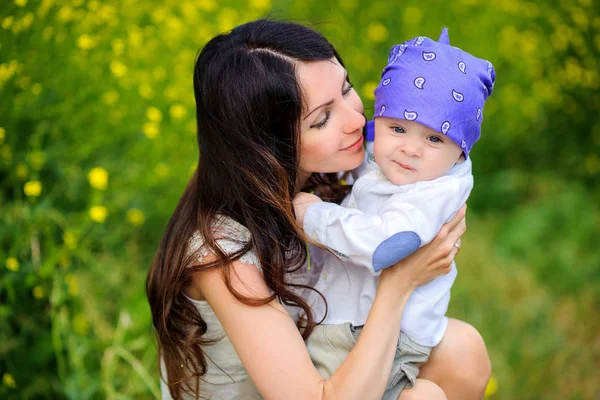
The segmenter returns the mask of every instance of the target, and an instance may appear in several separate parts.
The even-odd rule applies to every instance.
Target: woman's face
[[[301,123],[300,176],[305,178],[315,172],[325,173],[345,171],[353,169],[360,165],[364,157],[363,139],[362,132],[365,122],[362,103],[359,97],[347,80],[347,71],[333,58],[329,60],[306,63],[299,63],[297,71],[306,101]]]

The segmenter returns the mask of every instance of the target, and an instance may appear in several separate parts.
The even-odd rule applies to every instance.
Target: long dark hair
[[[221,267],[227,288],[239,301],[256,307],[277,299],[284,304],[299,307],[305,315],[301,330],[305,339],[314,327],[313,315],[306,302],[291,290],[294,285],[286,282],[286,275],[302,266],[306,259],[305,236],[295,223],[292,200],[298,190],[299,146],[299,124],[305,103],[295,68],[297,63],[336,58],[343,64],[333,46],[318,32],[299,24],[266,20],[259,20],[236,27],[229,33],[217,36],[207,43],[196,60],[193,80],[196,103],[198,145],[201,153],[197,169],[188,184],[167,226],[147,277],[146,288],[158,340],[159,356],[164,360],[171,394],[177,400],[187,391],[199,396],[199,380],[207,372],[207,361],[201,346],[211,343],[204,337],[208,326],[195,306],[185,297],[183,291],[190,283],[193,273]],[[250,250],[256,251],[265,281],[273,295],[264,299],[246,298],[234,290],[230,281],[230,264]],[[220,216],[231,218],[246,227],[251,232],[251,239],[235,254],[225,254],[217,245],[212,226]],[[313,175],[307,184],[335,201],[344,193],[335,174]],[[199,254],[188,246],[190,239],[197,231],[203,239],[204,245],[214,256],[210,262],[199,263]]]

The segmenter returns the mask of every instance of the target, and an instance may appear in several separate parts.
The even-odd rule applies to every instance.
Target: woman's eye
[[[443,141],[440,137],[436,136],[430,136],[429,139],[431,142],[436,143],[443,143]]]
[[[311,128],[315,128],[320,129],[324,127],[327,123],[330,117],[331,112],[329,110],[325,112],[325,117],[320,121],[311,126]]]
[[[393,128],[395,132],[396,133],[400,133],[398,134],[405,133],[405,130],[403,128],[399,127],[393,127]]]
[[[355,86],[351,84],[347,84],[349,85],[344,89],[342,93],[344,96],[348,94],[354,87]]]

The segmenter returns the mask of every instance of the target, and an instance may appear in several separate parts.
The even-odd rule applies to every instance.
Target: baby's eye
[[[405,133],[405,130],[401,127],[393,127],[393,128],[396,134],[397,133]]]
[[[436,136],[430,136],[429,139],[431,142],[436,143],[443,143],[443,141],[440,137]]]

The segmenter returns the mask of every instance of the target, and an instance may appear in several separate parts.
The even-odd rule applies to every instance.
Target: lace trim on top
[[[213,225],[213,231],[215,235],[217,246],[226,254],[233,254],[242,249],[251,239],[251,234],[248,229],[231,218],[225,217],[219,217]],[[196,230],[190,240],[189,253],[198,252],[197,262],[202,262],[203,258],[211,254],[210,250],[204,246],[204,240],[200,233]],[[245,264],[252,264],[261,269],[259,260],[254,250],[250,250],[240,257],[239,261]]]

